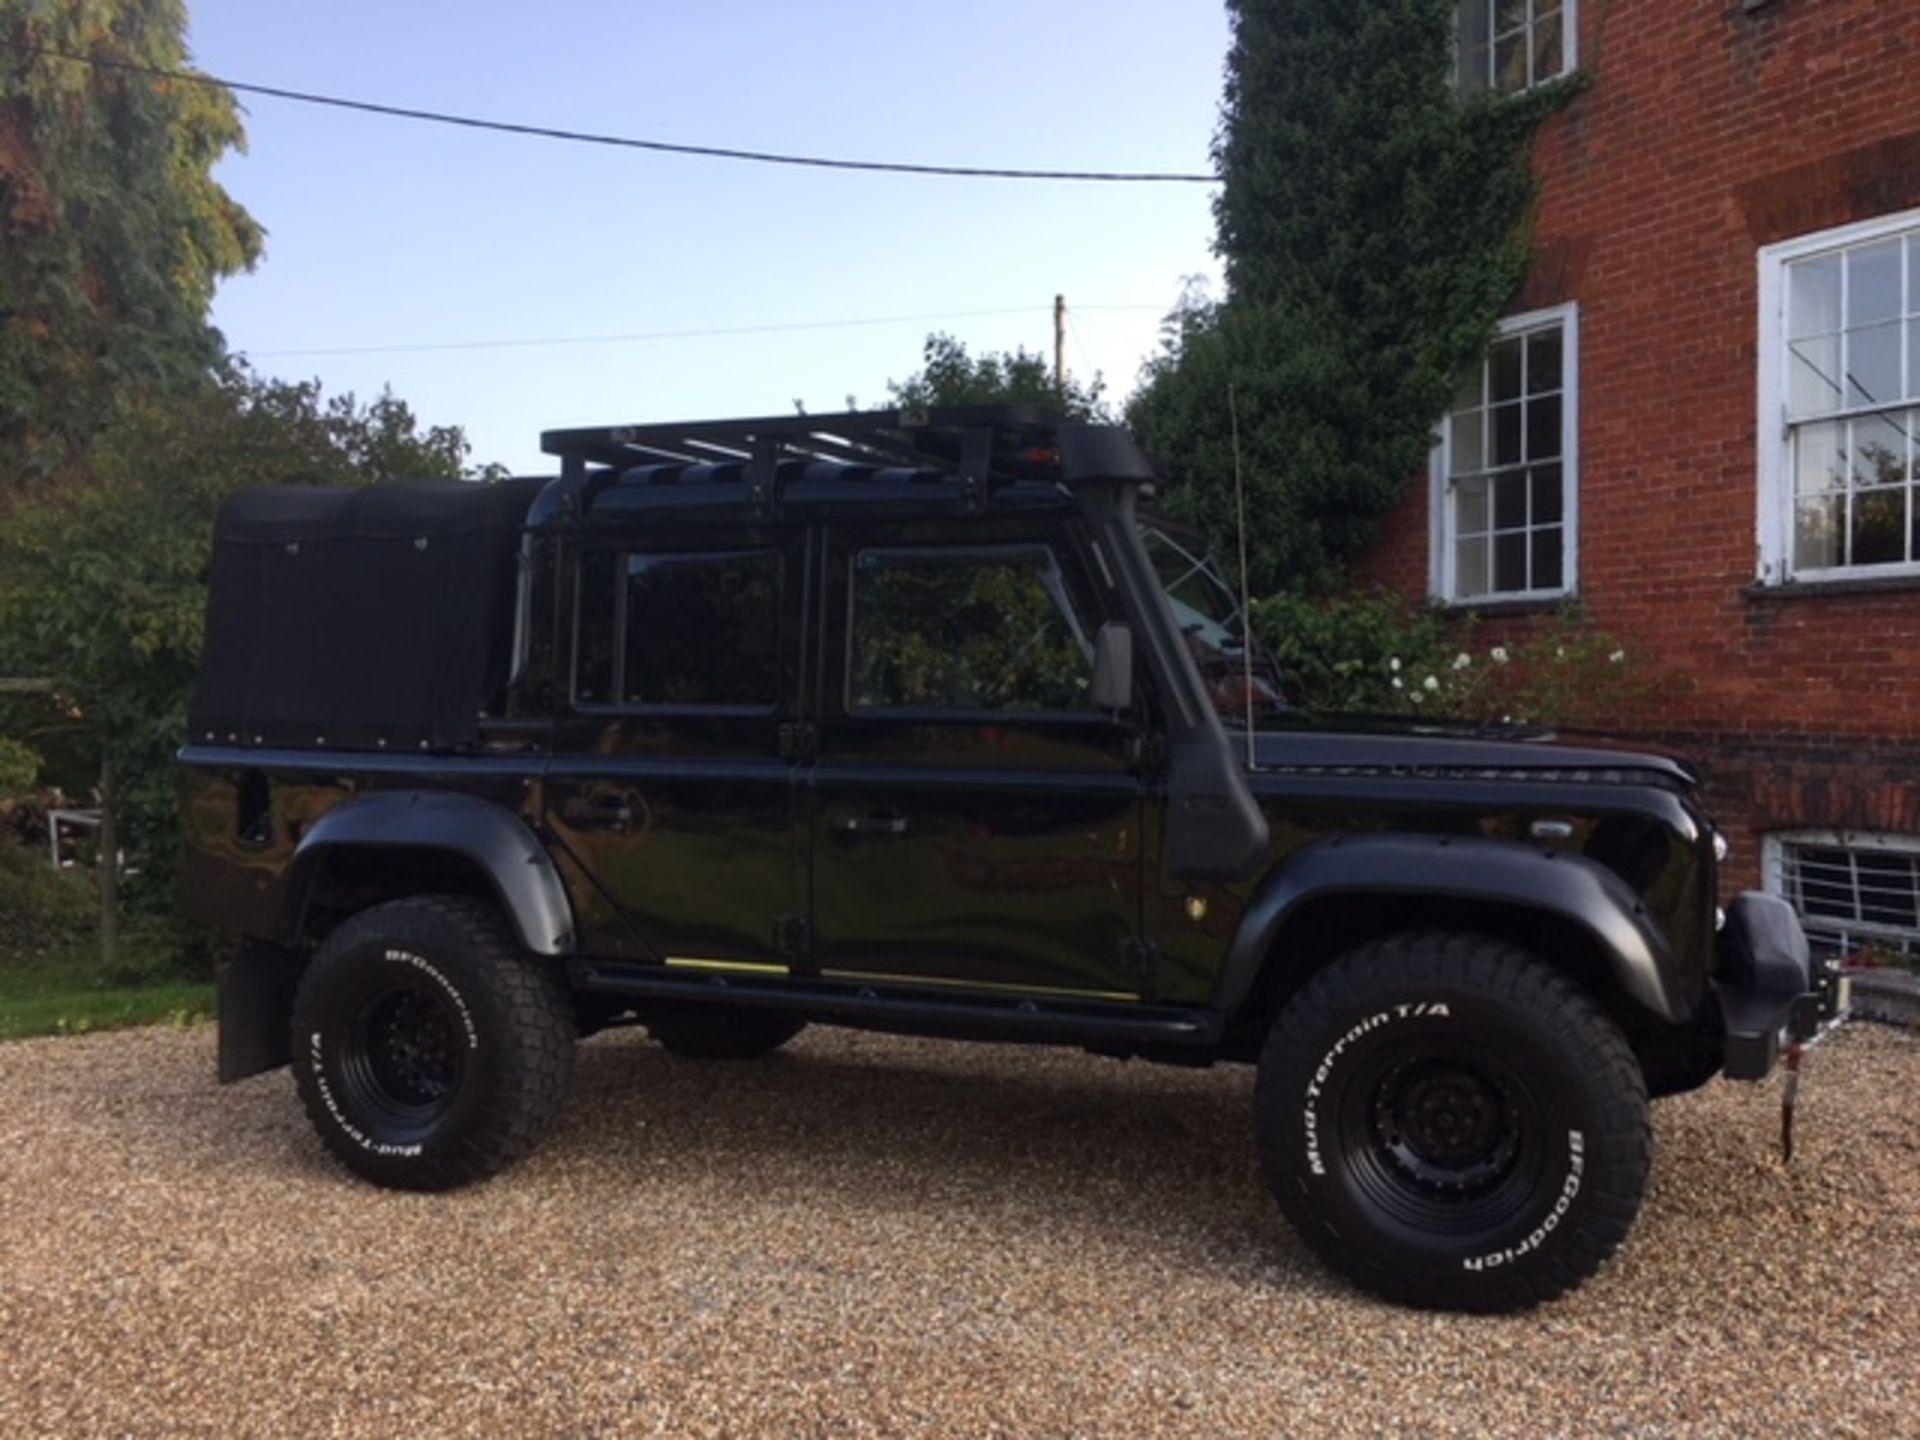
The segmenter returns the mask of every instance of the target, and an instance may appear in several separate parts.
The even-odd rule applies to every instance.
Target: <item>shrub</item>
[[[0,931],[0,965],[43,957],[89,944],[98,931],[98,902],[91,871],[55,871],[45,850],[16,843],[10,838],[0,834],[0,915],[5,917],[4,931]]]
[[[1398,595],[1379,593],[1331,600],[1280,595],[1254,605],[1255,630],[1280,663],[1289,700],[1305,709],[1336,713],[1417,714],[1473,720],[1558,725],[1591,721],[1601,713],[1616,714],[1647,698],[1657,683],[1652,668],[1595,625],[1579,606],[1560,610],[1521,636],[1496,644],[1480,636],[1480,621],[1432,607],[1410,608]]]

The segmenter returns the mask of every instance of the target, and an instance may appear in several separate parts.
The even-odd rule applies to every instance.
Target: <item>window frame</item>
[[[1505,317],[1499,324],[1495,339],[1505,339],[1558,325],[1562,333],[1562,438],[1561,454],[1563,497],[1561,586],[1459,595],[1455,549],[1456,523],[1452,500],[1452,406],[1441,416],[1429,462],[1429,597],[1448,608],[1468,609],[1545,604],[1571,599],[1579,594],[1580,398],[1580,308],[1576,301]]]
[[[1497,0],[1457,0],[1454,9],[1454,90],[1464,96],[1516,97],[1566,78],[1579,68],[1579,0],[1562,0],[1562,67],[1551,76],[1534,77],[1524,86],[1511,90],[1501,89],[1491,81],[1496,53],[1492,8]],[[1486,5],[1489,10],[1486,58],[1487,70],[1478,89],[1468,90],[1464,82],[1465,12],[1469,4]],[[1539,0],[1527,0],[1528,12],[1523,28],[1530,37],[1539,20],[1534,10]],[[1529,71],[1532,66],[1532,51],[1529,43]]]
[[[1053,583],[1042,581],[1088,658],[1089,690],[1092,674],[1093,640],[1057,546],[1047,539],[1006,539],[921,543],[884,540],[850,544],[846,553],[845,617],[838,701],[841,715],[847,720],[902,721],[982,725],[1076,724],[1111,721],[1109,714],[1096,708],[1069,710],[1017,710],[906,705],[885,706],[856,704],[853,692],[857,655],[856,629],[859,617],[858,577],[863,556],[933,558],[944,563],[964,563],[962,557],[983,557],[983,563],[1029,551],[1044,552],[1050,564]]]
[[[1879,240],[1920,234],[1920,209],[1910,209],[1812,233],[1758,249],[1759,312],[1756,423],[1758,474],[1756,488],[1757,582],[1764,587],[1817,586],[1881,579],[1920,578],[1920,552],[1911,561],[1796,569],[1793,562],[1795,493],[1791,459],[1796,423],[1791,419],[1787,365],[1789,270],[1795,264]],[[1920,411],[1920,396],[1900,406],[1835,411],[1839,418],[1904,409]],[[1800,421],[1801,426],[1831,422],[1831,416]]]
[[[1849,851],[1880,850],[1890,854],[1920,855],[1920,836],[1892,832],[1807,829],[1771,831],[1762,837],[1762,879],[1765,892],[1792,902],[1787,873],[1788,847],[1820,848]],[[1795,909],[1808,931],[1832,931],[1837,924],[1844,949],[1856,947],[1861,942],[1881,941],[1896,950],[1920,957],[1920,929],[1910,933],[1864,921],[1822,923],[1833,917],[1808,916]]]
[[[634,556],[691,563],[720,557],[765,556],[772,559],[776,589],[784,595],[788,577],[787,551],[780,545],[710,546],[689,550],[640,548],[627,544],[581,546],[573,556],[573,601],[571,619],[571,650],[566,694],[573,713],[585,716],[631,715],[768,718],[780,714],[785,700],[778,694],[764,704],[631,702],[619,698],[624,688],[626,643],[628,626],[627,582],[630,572],[628,561]],[[587,556],[606,553],[614,557],[615,582],[609,601],[613,609],[612,670],[608,700],[581,699],[579,688],[582,663]],[[775,607],[775,671],[784,673],[785,634],[781,607]],[[775,689],[784,689],[787,680],[780,678]]]

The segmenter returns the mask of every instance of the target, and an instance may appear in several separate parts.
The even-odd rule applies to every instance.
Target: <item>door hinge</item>
[[[804,961],[810,951],[811,927],[807,916],[795,913],[782,913],[775,917],[775,943],[778,950],[790,961]]]
[[[804,759],[813,757],[817,744],[817,729],[812,723],[786,722],[779,725],[777,741],[779,759]]]
[[[1164,954],[1164,949],[1157,941],[1146,937],[1126,937],[1120,943],[1120,968],[1124,974],[1140,981],[1143,991],[1150,988],[1159,963]]]
[[[1158,730],[1147,730],[1138,735],[1132,740],[1133,762],[1138,772],[1147,777],[1156,777],[1164,772],[1167,757],[1166,740]]]

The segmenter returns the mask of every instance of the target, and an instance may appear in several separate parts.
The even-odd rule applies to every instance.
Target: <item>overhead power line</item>
[[[707,158],[822,169],[941,177],[1111,183],[1216,183],[1217,176],[1201,173],[1031,169],[1012,167],[961,166],[823,157],[670,142],[510,122],[334,96],[44,48],[34,48],[29,53],[103,69],[138,74],[179,83],[219,87],[233,92],[375,115],[568,142]]]
[[[750,335],[945,321],[1040,312],[1041,306],[1027,305],[952,312],[827,320],[628,333],[387,344],[255,351],[248,352],[254,359],[344,356],[567,346]],[[1110,305],[1079,308],[1120,311],[1164,309],[1149,305]]]

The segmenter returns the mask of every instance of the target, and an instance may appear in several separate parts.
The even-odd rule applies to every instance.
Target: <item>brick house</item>
[[[1481,374],[1471,378],[1443,426],[1430,477],[1392,518],[1358,579],[1519,623],[1575,597],[1668,676],[1656,715],[1621,716],[1632,729],[1689,750],[1707,766],[1709,805],[1734,844],[1727,889],[1767,886],[1796,901],[1817,936],[1920,952],[1920,90],[1920,3],[1907,0],[1462,0],[1461,85],[1518,91],[1582,66],[1593,83],[1542,130],[1533,157],[1541,189],[1530,278]]]

